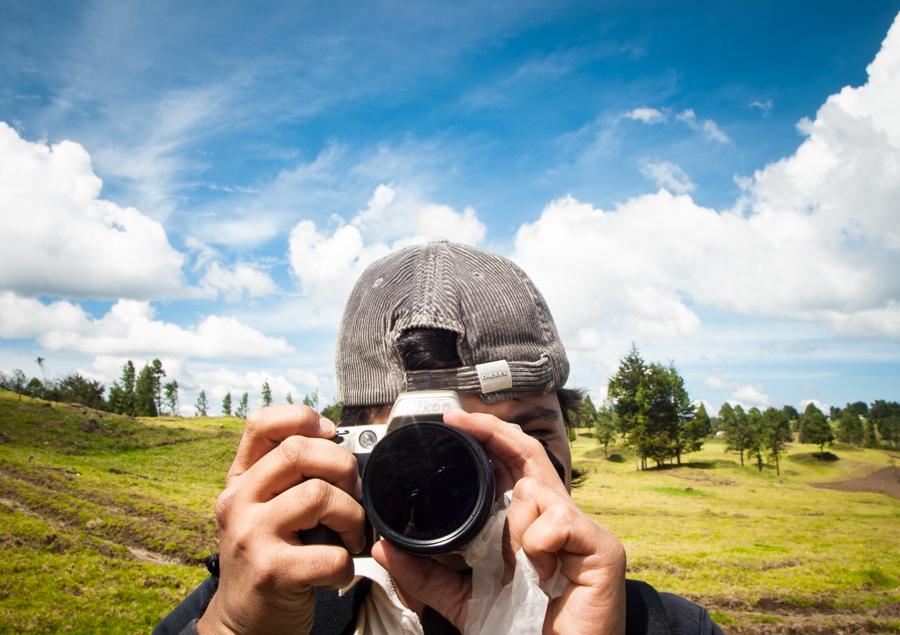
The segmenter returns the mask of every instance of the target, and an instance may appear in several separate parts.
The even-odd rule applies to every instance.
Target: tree
[[[320,398],[318,388],[315,388],[313,392],[305,395],[302,401],[303,404],[317,411]]]
[[[158,411],[156,407],[156,397],[155,376],[152,367],[148,364],[141,369],[135,382],[134,395],[135,412],[137,416],[145,416],[154,417],[158,415]]]
[[[293,404],[294,402],[292,395],[293,394],[289,391],[286,395],[286,402],[289,404]]]
[[[136,415],[135,396],[136,373],[133,361],[129,360],[122,366],[122,372],[119,383],[114,383],[110,391],[110,406],[112,410],[118,413],[132,416]]]
[[[341,418],[342,414],[342,409],[340,405],[336,402],[324,407],[321,412],[321,415],[333,422],[339,422]]]
[[[780,457],[783,453],[786,445],[793,439],[788,415],[783,409],[779,410],[770,407],[762,414],[762,428],[763,444],[770,458],[775,461],[776,474],[780,475]]]
[[[240,419],[246,419],[248,412],[248,393],[244,392],[241,397],[239,404],[235,412],[235,416]]]
[[[813,443],[820,446],[820,453],[824,453],[824,445],[830,443],[834,440],[834,436],[830,423],[823,413],[812,403],[809,403],[801,417],[801,442]]]
[[[195,416],[207,416],[208,408],[208,404],[206,394],[204,390],[201,390],[196,400],[195,405]]]
[[[178,413],[178,384],[176,380],[173,380],[165,384],[164,388],[165,402],[171,415],[174,416]]]
[[[58,382],[56,386],[60,401],[72,403],[79,403],[97,409],[105,409],[107,405],[104,399],[105,386],[99,381],[86,378],[77,373],[71,373]]]
[[[46,381],[45,365],[44,367],[45,362],[45,358],[41,356],[37,356],[34,362],[38,365],[43,377]]]
[[[862,444],[864,435],[863,423],[860,419],[860,415],[856,414],[849,406],[842,411],[837,423],[837,439],[842,442],[858,446]]]
[[[230,393],[231,392],[227,392],[223,399],[222,404],[222,411],[224,415],[228,416],[232,416],[232,397]]]
[[[740,464],[744,467],[744,452],[752,449],[754,432],[748,419],[748,416],[740,405],[735,405],[732,410],[732,415],[725,429],[727,444],[726,449],[729,451],[738,451],[740,454]]]
[[[688,437],[685,424],[695,415],[682,379],[673,365],[664,366],[658,363],[646,364],[633,343],[631,349],[621,361],[618,370],[609,383],[608,392],[627,444],[633,448],[640,459],[640,469],[646,469],[648,457],[659,464],[674,456],[680,465],[681,454],[688,450]]]
[[[871,406],[869,410],[869,417],[875,424],[882,443],[886,443],[896,449],[900,440],[900,403],[896,402],[889,402],[882,400],[876,400]]]
[[[870,418],[868,418],[865,423],[864,442],[865,447],[870,448],[877,448],[879,444],[877,435],[875,422]]]
[[[24,394],[34,398],[39,398],[43,395],[44,391],[44,387],[40,380],[35,377],[32,377],[25,386],[24,390]]]
[[[162,412],[162,397],[163,399],[162,380],[166,375],[166,374],[159,359],[153,359],[150,366],[153,378],[154,399],[157,414]]]
[[[790,426],[792,430],[796,432],[798,429],[800,415],[794,406],[790,405],[785,405],[782,409],[782,411],[788,421]]]
[[[270,386],[268,382],[269,381],[265,381],[262,387],[262,401],[263,407],[271,406],[272,402],[272,394]]]
[[[625,437],[626,443],[635,450],[636,456],[641,458],[640,469],[646,469],[646,455],[642,453],[641,449],[643,445],[645,416],[638,395],[640,388],[648,369],[635,344],[632,342],[632,347],[620,363],[615,375],[610,379],[608,386],[608,394],[613,404],[614,411],[618,417],[621,432]]]
[[[608,446],[615,440],[617,433],[617,425],[615,412],[608,402],[600,406],[597,410],[595,421],[594,431],[595,437],[598,443],[603,444],[604,450],[604,457],[608,459]]]
[[[868,406],[865,402],[861,401],[856,401],[858,402],[848,403],[845,410],[849,410],[854,414],[858,416],[865,417],[868,413]]]
[[[747,437],[747,444],[746,449],[749,457],[754,457],[759,471],[762,471],[764,464],[764,456],[765,448],[763,426],[763,417],[761,412],[757,407],[752,407],[747,413],[746,419]]]

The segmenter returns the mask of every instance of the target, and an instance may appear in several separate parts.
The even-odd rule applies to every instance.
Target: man
[[[567,358],[546,303],[525,274],[509,260],[472,248],[443,241],[400,250],[371,265],[360,277],[348,301],[338,338],[336,369],[343,425],[383,421],[396,395],[409,390],[450,389],[459,392],[465,411],[446,412],[444,422],[468,433],[483,446],[493,462],[498,492],[512,491],[504,535],[504,559],[509,564],[521,548],[544,581],[560,572],[564,579],[563,593],[549,602],[542,627],[545,633],[720,633],[704,609],[674,596],[656,593],[648,584],[625,582],[625,552],[619,540],[577,508],[569,497],[571,462],[564,417],[575,393],[564,388],[568,373]],[[209,580],[159,626],[157,632],[244,633],[454,633],[464,628],[472,585],[470,572],[454,558],[412,556],[381,540],[371,550],[379,566],[342,596],[328,589],[346,589],[355,581],[352,553],[362,549],[364,520],[355,458],[332,440],[335,424],[302,405],[266,408],[251,415],[215,510],[221,537],[217,580]],[[343,544],[304,544],[299,533],[321,525],[336,531]]]

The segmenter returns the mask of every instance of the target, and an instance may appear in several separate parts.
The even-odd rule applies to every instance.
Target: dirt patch
[[[127,546],[128,551],[131,553],[135,560],[146,563],[162,565],[177,565],[182,563],[178,560],[168,557],[163,554],[158,553],[134,546]]]
[[[894,466],[882,468],[862,477],[839,481],[813,484],[814,487],[825,488],[851,492],[866,492],[881,493],[900,498],[900,470]]]

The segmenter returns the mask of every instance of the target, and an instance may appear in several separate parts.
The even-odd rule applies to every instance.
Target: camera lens
[[[394,544],[411,552],[424,555],[449,552],[471,540],[484,525],[494,500],[494,484],[492,467],[483,449],[466,433],[439,422],[419,422],[404,426],[387,435],[371,452],[363,473],[363,500],[367,515],[379,533]]]

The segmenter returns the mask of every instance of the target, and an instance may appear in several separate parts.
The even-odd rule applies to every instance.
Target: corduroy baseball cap
[[[337,400],[343,405],[366,406],[392,403],[401,392],[428,389],[446,389],[479,394],[487,404],[528,393],[547,393],[565,386],[570,365],[547,304],[526,274],[514,263],[498,255],[468,246],[441,240],[401,249],[371,264],[359,278],[347,302],[337,340],[336,360]],[[441,329],[457,333],[457,353],[463,365],[459,368],[406,371],[397,344],[403,333],[411,329]]]

